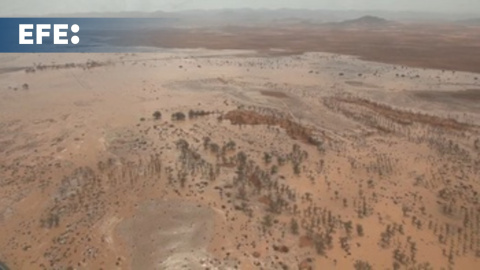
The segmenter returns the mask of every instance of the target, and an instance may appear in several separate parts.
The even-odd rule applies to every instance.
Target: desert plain
[[[245,37],[235,42],[240,48],[230,44],[224,32],[221,40],[213,41],[218,33],[181,41],[187,30],[179,30],[167,45],[145,41],[148,46],[166,47],[150,53],[66,54],[0,54],[0,260],[11,269],[428,269],[478,269],[480,264],[480,88],[479,59],[474,28],[463,28],[466,33],[442,31],[452,36],[434,38],[470,40],[472,45],[443,42],[418,44],[415,38],[406,38],[404,43],[395,42],[389,54],[383,41],[373,38],[379,49],[369,47],[368,55],[356,47],[340,46],[334,40],[345,40],[339,33],[356,29],[332,31],[337,39],[327,35],[325,41],[288,38],[288,44],[276,42],[275,38],[307,34],[292,29],[269,39],[272,44],[255,49],[257,38],[246,29],[227,29]],[[407,50],[415,51],[423,57],[416,58]],[[324,44],[325,48],[317,48],[313,44]]]

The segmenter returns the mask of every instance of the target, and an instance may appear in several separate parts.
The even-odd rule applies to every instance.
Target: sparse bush
[[[293,169],[295,175],[300,175],[301,171],[299,164],[294,164]]]
[[[215,154],[218,154],[220,150],[220,146],[218,144],[214,143],[213,143],[211,144],[210,145],[210,151]]]
[[[269,215],[265,215],[263,218],[262,223],[262,227],[264,232],[268,231],[266,230],[268,229],[273,225],[273,221],[271,216]]]
[[[205,150],[207,150],[208,147],[211,141],[211,138],[209,137],[204,137],[203,140],[203,145]]]
[[[371,270],[373,269],[371,265],[367,262],[359,260],[357,260],[354,265],[355,270]]]
[[[357,224],[356,227],[357,235],[361,237],[364,235],[364,231],[362,226],[361,224]]]
[[[271,171],[270,172],[272,175],[278,173],[278,166],[275,165],[271,167]]]
[[[265,152],[264,155],[264,157],[263,158],[265,163],[268,164],[272,161],[272,157],[269,153]]]
[[[231,140],[227,143],[226,143],[224,147],[226,151],[231,151],[235,150],[236,147],[236,143],[232,140]]]
[[[290,224],[290,230],[292,234],[297,235],[298,235],[299,231],[299,225],[297,221],[293,218],[292,217]]]
[[[159,111],[155,111],[152,115],[155,120],[160,120],[162,116],[161,112]]]

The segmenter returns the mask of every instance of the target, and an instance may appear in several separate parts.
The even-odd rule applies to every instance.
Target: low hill
[[[374,16],[371,16],[367,15],[369,16],[364,16],[356,19],[350,20],[346,20],[335,24],[338,26],[347,27],[382,27],[391,26],[395,24],[393,21],[390,21],[383,18]]]

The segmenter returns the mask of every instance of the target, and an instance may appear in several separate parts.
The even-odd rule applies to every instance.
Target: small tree
[[[263,218],[262,222],[262,226],[264,233],[273,225],[273,221],[271,216],[269,215],[265,215]]]
[[[364,235],[364,231],[362,226],[361,224],[357,224],[356,227],[357,235],[361,237]]]
[[[301,171],[300,166],[299,164],[294,164],[293,166],[293,170],[295,175],[300,175]]]
[[[180,112],[175,112],[177,113],[172,114],[172,120],[182,121],[185,120],[186,117],[184,113]]]
[[[152,115],[155,120],[160,120],[162,116],[161,112],[157,111],[155,111]]]
[[[270,171],[272,175],[278,173],[278,166],[274,165],[271,167],[271,171]]]
[[[204,137],[203,140],[203,145],[205,150],[207,150],[208,147],[211,141],[211,138],[209,137]]]
[[[352,221],[347,221],[349,222],[344,222],[344,227],[347,234],[348,235],[350,236],[352,232],[353,227],[352,225]]]
[[[268,164],[272,161],[272,157],[269,153],[265,152],[264,155],[264,157],[263,158],[265,163]]]
[[[297,221],[293,218],[292,217],[290,224],[290,229],[292,234],[297,235],[298,235],[299,231],[299,226]]]

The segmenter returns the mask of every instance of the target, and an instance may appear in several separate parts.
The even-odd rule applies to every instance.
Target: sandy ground
[[[257,50],[269,55],[278,55],[301,54],[305,52],[326,52],[345,55],[354,55],[366,60],[413,67],[419,67],[480,73],[480,44],[480,25],[466,25],[450,23],[401,23],[379,20],[374,18],[364,17],[357,20],[335,24],[288,23],[284,25],[266,25],[254,27],[236,26],[229,26],[213,28],[162,28],[144,32],[139,32],[127,42],[131,45],[148,46],[163,48],[204,48],[217,50],[222,49]]]
[[[212,209],[197,204],[180,201],[172,201],[168,202],[153,202],[140,206],[134,217],[130,220],[125,220],[118,226],[119,234],[124,236],[133,252],[132,255],[132,269],[154,269],[158,268],[169,269],[176,268],[203,269],[209,265],[209,259],[205,251],[212,233],[214,224],[214,213]],[[174,254],[169,256],[166,254]]]
[[[480,264],[480,218],[478,177],[480,173],[480,87],[479,74],[405,67],[365,61],[349,56],[321,53],[268,56],[250,51],[168,50],[145,54],[0,54],[0,261],[14,269],[372,269],[477,269]],[[186,120],[178,120],[177,112],[184,112]]]

